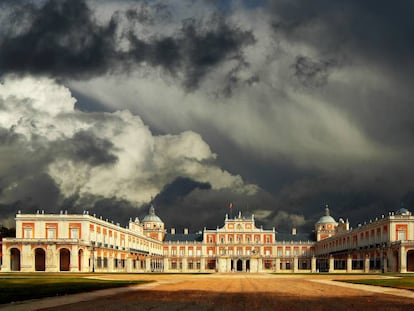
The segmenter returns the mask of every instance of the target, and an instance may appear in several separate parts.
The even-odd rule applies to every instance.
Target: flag
[[[232,209],[233,208],[233,204],[232,201],[229,205],[229,209]]]

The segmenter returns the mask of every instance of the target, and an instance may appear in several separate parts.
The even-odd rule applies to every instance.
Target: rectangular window
[[[25,239],[29,239],[33,237],[32,236],[33,232],[32,227],[25,227],[24,230],[24,237]]]
[[[74,239],[78,239],[79,237],[79,228],[70,228],[70,238]]]
[[[55,239],[56,237],[56,228],[52,227],[53,228],[47,228],[47,238],[51,239]]]
[[[404,230],[399,230],[398,233],[398,240],[406,240],[406,231]]]

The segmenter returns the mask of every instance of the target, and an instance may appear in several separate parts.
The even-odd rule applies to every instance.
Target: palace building
[[[205,229],[196,233],[190,233],[185,228],[183,233],[177,233],[174,228],[166,231],[162,220],[156,214],[152,205],[148,214],[140,222],[138,218],[131,219],[126,228],[85,212],[81,214],[68,214],[64,212],[57,214],[45,214],[42,210],[35,214],[16,214],[16,238],[3,238],[2,245],[1,272],[15,271],[28,272],[40,271],[53,272],[65,271],[76,272],[213,272],[273,272],[277,273],[356,272],[414,272],[414,218],[408,210],[403,209],[351,229],[348,221],[334,219],[326,207],[325,214],[316,222],[314,232],[307,234],[297,232],[294,228],[291,233],[280,233],[274,229],[265,229],[256,227],[254,216],[244,218],[240,212],[235,218],[226,215],[223,226],[215,229]]]

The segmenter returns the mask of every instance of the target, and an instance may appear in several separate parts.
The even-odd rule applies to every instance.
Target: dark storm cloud
[[[111,68],[116,55],[115,46],[115,34],[117,23],[115,17],[107,25],[101,26],[93,19],[93,14],[85,2],[81,0],[68,1],[47,1],[40,7],[33,3],[21,1],[24,5],[16,5],[11,7],[11,12],[6,20],[1,22],[9,31],[3,32],[0,38],[0,69],[2,73],[41,74],[51,75],[57,77],[81,77],[86,75],[103,74]]]
[[[191,19],[185,20],[174,36],[166,37],[159,35],[144,39],[140,38],[140,34],[135,32],[132,26],[134,22],[151,23],[152,14],[164,15],[169,11],[156,3],[150,12],[148,6],[142,6],[138,9],[130,9],[125,12],[115,12],[108,23],[102,24],[97,22],[92,11],[84,0],[66,0],[62,1],[47,1],[41,6],[28,2],[21,6],[15,5],[4,6],[10,12],[2,23],[8,26],[0,34],[0,71],[4,74],[8,73],[49,75],[59,78],[88,78],[110,72],[134,70],[134,65],[148,64],[155,67],[159,66],[174,76],[181,72],[185,73],[183,84],[189,89],[194,89],[207,72],[226,60],[233,59],[241,61],[243,47],[254,42],[252,33],[231,25],[222,17],[214,16],[205,23]],[[123,29],[120,22],[123,15],[130,23],[129,29]],[[123,39],[128,41],[130,47],[125,50],[117,49]],[[212,24],[211,28],[206,28],[205,24]]]
[[[154,204],[158,205],[162,205],[167,204],[178,201],[196,189],[206,190],[207,189],[211,189],[211,185],[208,183],[203,183],[195,181],[189,178],[183,177],[177,177],[172,183],[165,185],[158,195],[153,200]]]
[[[325,85],[327,81],[331,67],[333,66],[333,62],[327,61],[316,61],[306,56],[297,56],[295,62],[292,66],[293,71],[295,76],[299,81],[302,85],[309,87],[319,87]]]
[[[109,140],[96,137],[94,134],[87,131],[80,131],[75,133],[73,137],[56,143],[53,147],[56,153],[76,161],[82,161],[94,166],[115,164],[118,158],[111,151],[114,147],[112,143]]]
[[[233,59],[240,63],[244,62],[241,50],[244,46],[254,43],[254,37],[250,31],[242,31],[241,29],[231,26],[221,17],[215,16],[207,23],[215,26],[211,29],[206,29],[194,19],[185,20],[179,33],[176,38],[154,38],[150,44],[138,38],[135,33],[129,32],[128,37],[132,47],[130,53],[135,61],[139,63],[146,61],[153,65],[160,65],[171,73],[175,74],[179,68],[185,71],[184,85],[189,89],[194,89],[198,87],[199,82],[205,75],[210,70],[225,60]]]
[[[335,54],[342,61],[351,62],[355,61],[382,62],[386,66],[403,66],[399,68],[407,71],[407,66],[412,70],[411,58],[414,52],[414,43],[412,39],[414,32],[414,21],[411,16],[414,11],[414,3],[409,1],[392,2],[388,1],[331,1],[319,0],[310,2],[308,1],[294,0],[292,1],[271,1],[269,5],[274,18],[273,25],[276,32],[280,34],[284,34],[287,40],[303,42],[310,44],[323,55]]]

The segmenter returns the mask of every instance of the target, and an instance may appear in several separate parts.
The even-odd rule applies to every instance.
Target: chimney
[[[171,234],[175,234],[175,228],[171,228]]]
[[[188,233],[188,228],[184,228],[184,234],[187,235]]]
[[[292,228],[292,235],[296,235],[297,231],[296,228]]]

